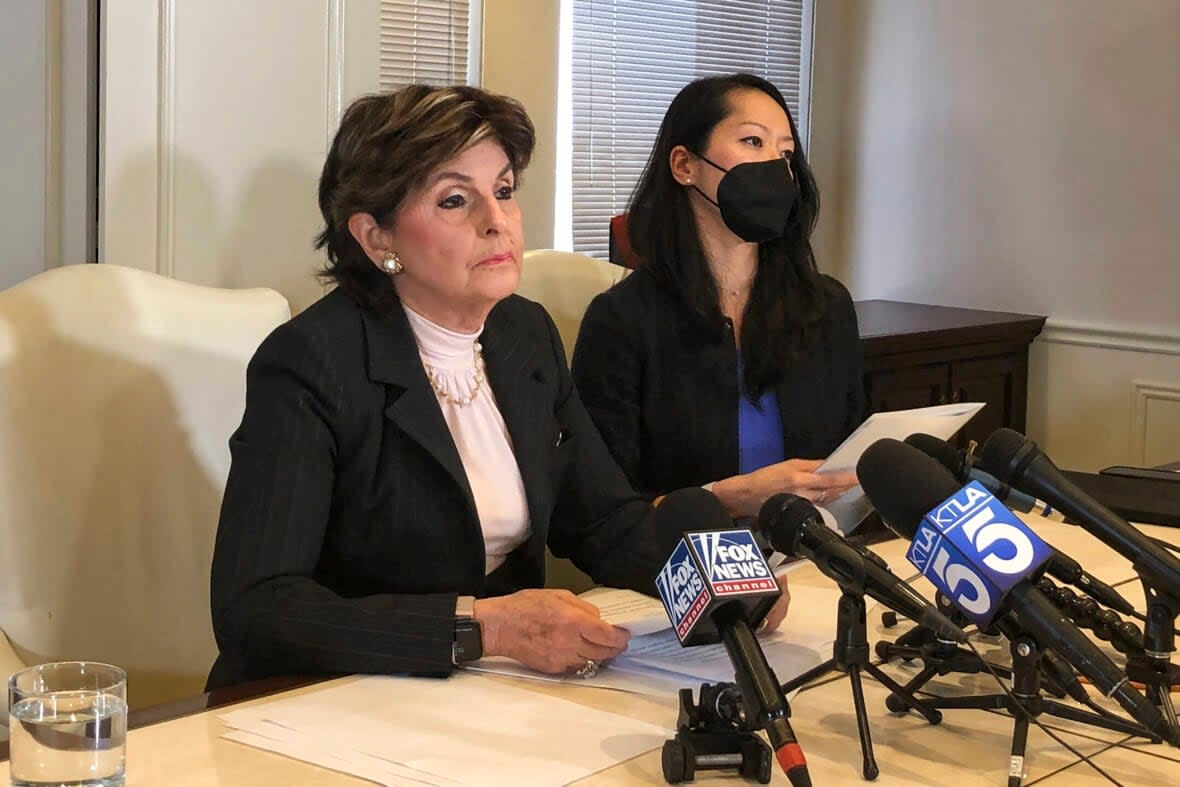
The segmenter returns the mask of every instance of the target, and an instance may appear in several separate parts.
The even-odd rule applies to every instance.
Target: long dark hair
[[[785,111],[796,146],[790,162],[801,195],[783,237],[759,244],[757,270],[744,315],[740,342],[745,393],[753,402],[780,381],[793,361],[806,352],[814,338],[825,309],[823,286],[809,242],[819,211],[819,195],[794,119],[780,91],[771,82],[746,73],[698,79],[684,87],[671,103],[663,119],[651,156],[632,196],[627,225],[629,239],[642,264],[659,283],[678,296],[694,311],[719,330],[723,324],[719,292],[710,272],[689,201],[688,190],[674,180],[669,163],[671,151],[680,144],[695,153],[704,154],[714,128],[734,111],[730,99],[736,90],[755,89],[768,95]]]

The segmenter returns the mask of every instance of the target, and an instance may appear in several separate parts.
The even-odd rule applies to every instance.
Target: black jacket
[[[483,539],[468,481],[401,308],[384,318],[362,308],[337,289],[275,331],[262,344],[248,367],[246,408],[242,423],[231,439],[232,464],[223,502],[212,567],[212,618],[221,653],[209,679],[210,689],[280,673],[449,673],[456,595],[499,595],[544,584],[544,544],[604,583],[647,591],[663,558],[648,529],[650,505],[632,490],[609,453],[575,392],[555,327],[541,306],[514,295],[493,308],[482,336],[487,376],[505,421],[524,482],[533,535],[485,579]]]
[[[582,321],[573,357],[573,377],[583,400],[607,444],[634,487],[651,496],[736,475],[739,471],[737,350],[730,325],[711,325],[641,268],[592,301]],[[834,278],[823,276],[826,315],[812,350],[789,369],[777,389],[786,458],[824,459],[864,418],[862,357],[854,308],[849,292]]]

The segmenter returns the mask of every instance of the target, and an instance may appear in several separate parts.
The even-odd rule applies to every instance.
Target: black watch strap
[[[463,618],[455,621],[452,657],[453,663],[457,665],[477,660],[482,657],[482,631],[479,622],[473,619]]]

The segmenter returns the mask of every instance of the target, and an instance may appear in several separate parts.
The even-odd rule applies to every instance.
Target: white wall
[[[6,5],[0,30],[0,107],[4,108],[0,116],[0,204],[0,289],[10,286],[45,269],[47,133],[48,94],[47,9],[41,2],[15,2]]]
[[[884,298],[1046,314],[1051,324],[1033,354],[1029,430],[1063,464],[1086,468],[1159,459],[1154,450],[1180,458],[1180,447],[1158,447],[1159,434],[1175,434],[1180,420],[1180,397],[1156,396],[1144,407],[1135,381],[1149,380],[1154,391],[1180,391],[1180,144],[1180,4],[1150,0],[998,0],[946,3],[923,0],[850,0],[843,33],[846,50],[841,150],[837,171],[838,237],[830,243],[842,256],[835,268],[859,298]]]
[[[153,270],[188,281],[226,287],[267,286],[280,290],[297,312],[323,294],[312,275],[324,259],[310,244],[321,227],[315,186],[340,110],[355,96],[377,89],[378,2],[372,0],[122,0],[104,5],[104,37],[100,249],[102,261]],[[484,0],[483,86],[520,98],[536,123],[538,144],[520,194],[526,217],[526,245],[537,248],[552,245],[555,165],[558,3],[554,0]]]
[[[52,267],[94,260],[94,104],[95,0],[6,0],[0,36],[0,160],[0,290]]]
[[[313,275],[324,258],[312,248],[313,237],[321,228],[315,185],[341,110],[352,97],[377,88],[377,0],[123,0],[103,5],[103,107],[100,160],[101,217],[100,250],[103,261],[152,270],[187,281],[225,287],[268,286],[282,292],[296,312],[323,294]]]
[[[60,81],[55,86],[59,98],[57,120],[60,136],[56,149],[59,165],[56,181],[61,187],[56,202],[60,229],[56,260],[50,259],[49,264],[76,264],[94,262],[97,258],[97,213],[98,75],[98,0],[49,0],[48,7],[60,9],[58,22],[60,33],[58,55]]]
[[[482,87],[514,97],[522,102],[535,125],[537,142],[529,168],[524,174],[518,197],[524,218],[525,248],[551,248],[554,242],[557,134],[559,0],[484,0]]]
[[[816,245],[820,267],[844,277],[859,298],[881,297],[1047,314],[1051,325],[1033,353],[1030,432],[1064,463],[1084,468],[1149,459],[1180,419],[1180,336],[1180,79],[1180,5],[1149,0],[960,0],[824,0],[817,5],[810,153],[825,198]],[[212,285],[276,287],[298,311],[322,293],[311,274],[321,261],[310,242],[319,225],[314,186],[341,105],[376,86],[376,0],[125,0],[105,4],[104,127],[101,136],[102,258]],[[554,0],[484,0],[483,85],[521,98],[536,123],[539,144],[521,193],[528,247],[551,246],[554,226],[558,3]]]
[[[812,243],[818,266],[822,271],[838,275],[844,258],[842,224],[844,191],[841,187],[844,179],[848,73],[850,54],[849,31],[852,0],[816,0],[813,21],[812,74],[807,155],[820,191],[821,207],[817,226]]]
[[[322,292],[310,276],[322,258],[311,250],[310,240],[320,225],[313,186],[326,149],[329,108],[376,87],[377,0],[207,0],[122,0],[104,5],[103,124],[100,156],[101,184],[100,250],[102,261],[156,270],[188,281],[223,286],[271,286],[286,295],[297,312]],[[521,99],[537,127],[537,145],[519,195],[525,219],[526,248],[553,246],[556,180],[559,0],[483,0],[482,86]],[[347,40],[341,52],[333,50],[332,25],[342,26]]]

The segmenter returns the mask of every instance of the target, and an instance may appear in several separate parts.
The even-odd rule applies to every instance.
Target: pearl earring
[[[399,255],[393,251],[385,251],[383,258],[382,267],[387,274],[394,276],[401,274],[404,270],[404,266],[401,261]]]

